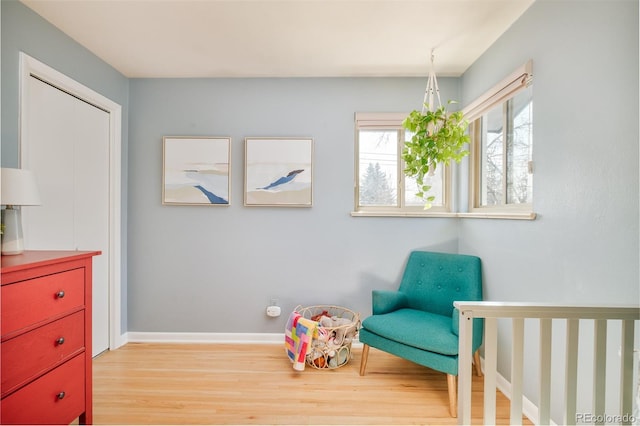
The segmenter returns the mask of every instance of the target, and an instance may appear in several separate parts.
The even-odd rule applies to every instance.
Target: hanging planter
[[[413,134],[411,140],[406,142],[403,148],[402,155],[405,164],[404,175],[415,178],[418,188],[416,196],[425,201],[425,209],[430,208],[435,197],[427,194],[431,188],[425,181],[425,177],[433,175],[438,164],[449,165],[452,160],[459,162],[470,152],[464,146],[470,141],[467,133],[468,123],[460,111],[448,113],[445,107],[441,105],[439,91],[433,67],[433,51],[430,59],[432,64],[427,86],[425,92],[422,111],[413,110],[402,123],[403,127]],[[434,110],[434,94],[437,95],[438,106]],[[456,103],[450,100],[449,104]]]

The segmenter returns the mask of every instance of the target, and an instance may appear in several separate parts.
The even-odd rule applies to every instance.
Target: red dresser
[[[68,424],[78,418],[80,423],[92,424],[92,367],[91,350],[92,312],[91,308],[92,274],[92,257],[101,252],[55,251],[26,251],[21,255],[1,256],[1,298],[0,378],[1,382],[0,424]]]

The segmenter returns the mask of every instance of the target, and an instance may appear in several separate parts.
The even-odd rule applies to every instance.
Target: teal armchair
[[[453,305],[453,301],[482,301],[481,260],[474,256],[420,251],[414,251],[409,256],[398,291],[374,290],[372,294],[372,315],[364,320],[359,335],[360,342],[364,344],[361,360],[360,375],[364,375],[370,346],[447,374],[449,397],[449,409],[452,417],[457,417],[457,393],[456,378],[458,374],[458,312]],[[476,374],[481,375],[478,352],[483,336],[483,323],[481,319],[474,319],[473,349]]]

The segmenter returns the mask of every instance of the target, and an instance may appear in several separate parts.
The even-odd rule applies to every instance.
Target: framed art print
[[[231,137],[180,137],[164,136],[163,141],[163,164],[162,205],[207,205],[226,206],[230,205],[230,151]]]
[[[313,138],[266,138],[246,137],[245,142],[245,181],[244,202],[246,206],[273,206],[296,207],[312,207],[313,163]]]

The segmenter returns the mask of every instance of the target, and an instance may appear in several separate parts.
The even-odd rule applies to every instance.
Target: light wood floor
[[[94,424],[101,424],[314,424],[337,425],[457,424],[457,419],[449,417],[448,406],[447,381],[445,375],[374,349],[370,351],[366,375],[358,376],[361,348],[353,348],[353,359],[347,364],[335,370],[318,370],[307,366],[303,372],[295,372],[285,354],[283,345],[169,344],[144,344],[129,343],[121,348],[101,355],[94,360]],[[472,400],[472,415],[474,424],[482,424],[482,377],[474,377]],[[498,424],[509,424],[509,401],[498,391]]]

